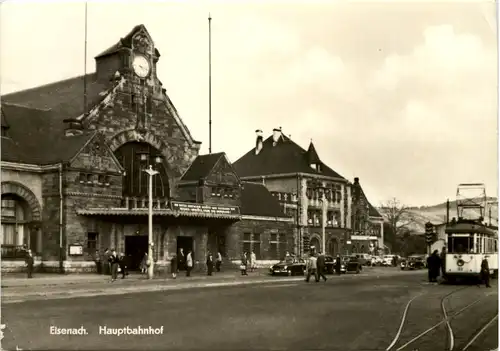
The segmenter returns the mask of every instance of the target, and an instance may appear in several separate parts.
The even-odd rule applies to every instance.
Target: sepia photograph
[[[498,9],[495,0],[377,1],[190,0],[178,1],[41,1],[0,0],[1,221],[0,296],[0,350],[91,350],[244,351],[248,350],[383,351],[498,351],[498,149]]]

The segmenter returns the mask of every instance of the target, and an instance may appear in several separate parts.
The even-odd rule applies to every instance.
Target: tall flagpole
[[[84,118],[87,114],[87,79],[86,75],[87,63],[87,1],[85,1],[85,29],[84,50],[84,82],[83,80],[84,87],[83,100],[84,98],[83,104],[84,102]]]
[[[212,124],[211,113],[211,21],[212,19],[209,12],[208,22],[209,26],[209,154],[211,154],[212,146],[212,137],[211,128]]]

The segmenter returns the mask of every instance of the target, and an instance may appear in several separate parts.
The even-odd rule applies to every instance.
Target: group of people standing
[[[178,254],[173,256],[170,261],[170,270],[172,278],[176,279],[178,273],[182,270],[186,270],[186,277],[190,277],[194,266],[194,260],[192,250],[188,251],[186,256],[183,248],[180,248]],[[215,259],[213,255],[209,250],[206,260],[207,275],[211,276],[215,267],[216,271],[220,273],[222,261],[222,256],[220,252],[217,252]]]
[[[438,250],[434,250],[432,254],[427,258],[428,278],[429,282],[437,282],[441,272],[442,277],[446,279],[446,247],[443,247],[440,255]],[[486,287],[490,288],[490,273],[489,264],[486,256],[482,258],[480,276],[480,282],[484,283]]]
[[[325,258],[325,253],[323,252],[316,253],[315,249],[313,246],[310,250],[310,256],[306,264],[306,269],[307,273],[305,281],[308,282],[313,274],[316,282],[320,282],[321,277],[326,283],[327,279],[325,275],[326,271]],[[341,275],[341,258],[338,254],[334,265],[336,274]]]

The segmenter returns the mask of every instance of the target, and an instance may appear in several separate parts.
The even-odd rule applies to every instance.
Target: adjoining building
[[[284,214],[278,202],[263,185],[241,180],[224,153],[198,155],[201,143],[193,138],[179,115],[157,75],[157,66],[160,54],[146,28],[141,24],[107,50],[95,57],[97,72],[2,96],[1,121],[2,230],[4,237],[1,248],[3,272],[22,269],[25,248],[30,248],[35,254],[36,266],[46,270],[89,271],[95,268],[93,261],[96,251],[112,247],[130,257],[132,268],[136,268],[148,248],[148,175],[143,171],[150,166],[159,173],[152,178],[153,206],[153,252],[157,268],[164,269],[173,255],[181,249],[193,251],[195,259],[203,266],[207,252],[220,250],[227,261],[239,259],[243,250],[254,250],[259,260],[276,260],[277,253],[293,247],[293,220]]]
[[[332,255],[356,252],[370,252],[370,247],[383,246],[383,218],[368,201],[356,177],[354,185],[320,160],[312,140],[307,151],[297,144],[282,132],[281,128],[275,128],[272,135],[263,141],[262,130],[257,130],[256,146],[249,151],[234,163],[235,170],[242,180],[260,182],[280,201],[284,212],[295,219],[294,253],[301,256],[312,245]]]

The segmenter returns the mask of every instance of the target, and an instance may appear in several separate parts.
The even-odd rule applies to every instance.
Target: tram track
[[[487,310],[482,314],[481,327],[471,332],[469,328],[456,328],[461,325],[452,323],[460,318],[470,318],[470,314],[481,308],[479,303],[495,293],[493,292],[484,295],[482,288],[478,297],[474,296],[474,299],[461,304],[459,308],[447,308],[447,305],[452,297],[459,297],[459,301],[463,296],[459,293],[466,290],[470,291],[475,288],[471,286],[466,286],[448,292],[440,298],[441,318],[439,322],[434,321],[428,329],[418,333],[414,333],[408,326],[411,320],[409,312],[412,308],[415,300],[423,299],[429,295],[425,293],[414,297],[407,303],[403,312],[400,325],[395,337],[385,351],[400,351],[407,350],[412,351],[417,350],[421,351],[430,350],[443,349],[447,351],[459,351],[472,350],[471,346],[478,341],[479,337],[485,333],[498,318],[498,311],[496,310],[489,314]],[[413,336],[402,337],[407,328],[411,333],[405,333]]]

